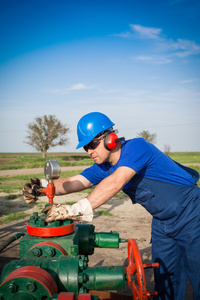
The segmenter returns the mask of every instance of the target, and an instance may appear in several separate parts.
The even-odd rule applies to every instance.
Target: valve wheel
[[[132,287],[133,294],[134,300],[145,300],[149,297],[157,296],[159,294],[155,291],[151,292],[147,292],[146,286],[146,282],[145,278],[144,269],[151,268],[158,268],[160,263],[143,264],[142,261],[139,249],[135,240],[131,238],[128,242],[128,261],[129,265],[126,269],[128,285]]]
[[[147,298],[147,294],[146,283],[143,266],[141,256],[136,242],[133,238],[128,241],[128,266],[126,269],[128,284],[128,285],[132,287],[133,295],[135,300],[146,300]]]

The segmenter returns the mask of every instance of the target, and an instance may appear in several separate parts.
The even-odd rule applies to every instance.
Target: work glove
[[[25,184],[22,191],[24,199],[26,203],[26,204],[35,203],[37,199],[38,201],[38,196],[42,195],[41,194],[40,188],[44,188],[47,186],[48,182],[46,179],[41,179],[41,180],[37,178],[31,178],[30,181]]]
[[[55,221],[58,220],[67,220],[65,219],[77,220],[81,221],[90,222],[93,220],[93,210],[90,203],[87,198],[83,198],[85,199],[80,200],[76,203],[72,205],[68,205],[56,204],[50,205],[43,209],[42,212],[45,213],[47,212],[47,214],[44,220],[44,221],[49,222]]]

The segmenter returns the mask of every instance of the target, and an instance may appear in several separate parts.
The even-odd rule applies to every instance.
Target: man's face
[[[109,160],[110,151],[105,148],[104,143],[104,139],[106,134],[103,134],[101,137],[93,139],[89,144],[84,147],[84,149],[88,152],[89,156],[93,159],[95,163],[100,164],[105,162]],[[95,149],[92,149],[93,148]]]

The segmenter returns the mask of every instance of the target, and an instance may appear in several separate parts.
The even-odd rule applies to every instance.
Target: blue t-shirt
[[[184,169],[152,144],[147,142],[144,138],[135,138],[130,140],[121,142],[121,152],[120,157],[118,161],[115,165],[112,165],[107,162],[99,165],[95,163],[94,165],[89,168],[85,169],[81,174],[90,181],[93,185],[97,184],[112,173],[118,168],[123,166],[128,167],[132,169],[141,176],[145,178],[161,181],[184,186],[188,186],[194,184],[194,180],[191,174]]]

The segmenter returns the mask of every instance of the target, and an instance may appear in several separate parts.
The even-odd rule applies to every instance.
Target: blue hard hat
[[[86,145],[94,139],[98,134],[102,133],[106,130],[111,128],[111,127],[115,125],[105,114],[98,112],[92,112],[83,116],[79,121],[77,125],[78,145],[76,148],[77,149]]]

